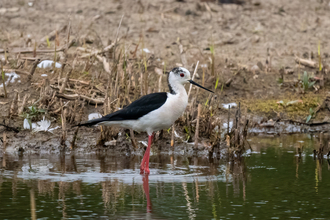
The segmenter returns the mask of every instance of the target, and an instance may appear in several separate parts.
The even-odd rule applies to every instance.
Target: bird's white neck
[[[171,94],[174,95],[187,95],[186,91],[183,85],[179,82],[174,79],[173,80],[170,76],[168,79],[168,84],[170,91]]]

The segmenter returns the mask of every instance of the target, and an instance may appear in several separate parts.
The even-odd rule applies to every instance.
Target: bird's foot
[[[140,174],[144,174],[144,167],[141,166],[140,169]]]
[[[141,162],[140,169],[140,174],[143,174],[144,172],[145,167],[145,163],[142,164]]]
[[[150,169],[147,167],[141,165],[140,168],[140,174],[150,174]]]

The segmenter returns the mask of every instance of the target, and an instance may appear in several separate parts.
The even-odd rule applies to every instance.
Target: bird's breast
[[[182,115],[186,108],[188,103],[187,97],[186,93],[182,95],[175,95],[169,94],[168,98],[168,102],[164,103],[167,104],[166,109],[169,112],[171,112],[173,122],[179,118]]]
[[[165,103],[159,109],[155,110],[144,116],[137,121],[139,121],[138,125],[142,128],[147,130],[148,131],[157,131],[163,129],[167,129],[182,115],[186,108],[187,104],[188,103],[186,94],[183,96],[168,94],[168,97]],[[136,130],[142,130],[137,128],[136,128]]]

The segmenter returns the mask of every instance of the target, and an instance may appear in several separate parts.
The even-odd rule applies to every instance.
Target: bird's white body
[[[188,102],[188,96],[186,91],[182,83],[173,77],[169,77],[169,82],[172,88],[175,92],[175,94],[167,93],[167,99],[165,103],[159,108],[150,112],[142,117],[136,120],[111,121],[105,121],[98,124],[98,125],[115,126],[125,128],[129,128],[141,132],[147,132],[150,136],[153,132],[157,131],[170,128],[175,121],[183,114],[187,106]],[[186,77],[190,77],[190,75]]]

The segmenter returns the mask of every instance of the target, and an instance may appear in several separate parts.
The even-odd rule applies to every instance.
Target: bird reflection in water
[[[152,206],[149,193],[149,176],[148,174],[144,174],[143,177],[143,189],[145,193],[147,201],[147,213],[151,213],[152,211]]]

